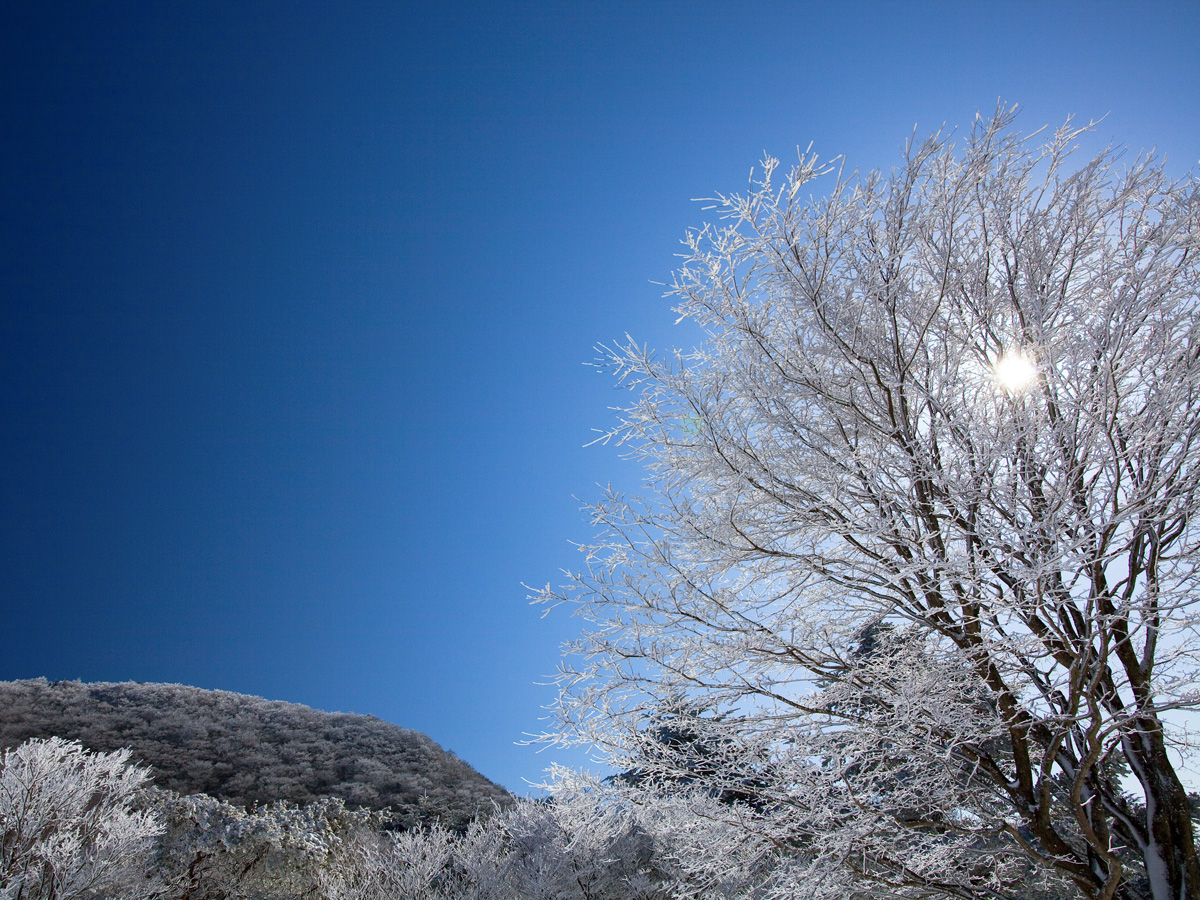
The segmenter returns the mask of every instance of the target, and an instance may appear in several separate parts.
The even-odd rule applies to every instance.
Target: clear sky
[[[0,678],[174,681],[373,715],[426,733],[505,786],[521,792],[553,759],[576,764],[582,756],[516,746],[523,733],[539,731],[560,644],[578,623],[528,606],[522,583],[543,584],[581,561],[571,544],[590,534],[573,496],[595,498],[600,482],[635,490],[641,474],[611,448],[584,446],[624,396],[587,364],[596,344],[629,333],[659,348],[693,341],[661,298],[685,229],[705,221],[696,197],[739,190],[764,151],[789,160],[799,144],[865,169],[897,164],[903,140],[1016,101],[1023,129],[1107,115],[1096,134],[1137,150],[1157,145],[1180,175],[1200,159],[1200,3],[1163,3],[379,2],[40,3],[8,3],[0,17],[3,129],[0,172]]]

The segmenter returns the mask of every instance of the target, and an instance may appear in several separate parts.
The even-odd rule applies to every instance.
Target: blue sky
[[[635,490],[641,475],[610,448],[585,446],[623,396],[587,364],[596,344],[628,333],[659,348],[693,340],[661,298],[685,229],[705,221],[696,197],[738,190],[764,151],[788,159],[799,144],[865,169],[897,164],[903,140],[1015,101],[1023,129],[1104,116],[1095,140],[1164,151],[1180,175],[1200,158],[1200,5],[1193,3],[365,3],[12,3],[0,17],[3,118],[0,236],[0,606],[5,636],[0,677],[178,682],[375,715],[424,732],[512,790],[556,760],[577,764],[582,756],[518,746],[554,695],[544,683],[576,621],[528,607],[521,583],[543,584],[580,560],[571,543],[589,535],[574,495],[590,499],[604,482]]]

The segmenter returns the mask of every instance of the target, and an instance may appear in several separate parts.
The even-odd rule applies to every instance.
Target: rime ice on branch
[[[1013,111],[1002,108],[967,131],[911,143],[895,171],[849,176],[805,153],[787,173],[768,158],[746,194],[715,197],[717,222],[687,236],[687,260],[673,283],[678,312],[706,330],[702,347],[656,356],[633,342],[606,350],[608,364],[637,397],[608,436],[648,468],[646,500],[611,494],[590,509],[599,534],[569,585],[540,593],[544,602],[573,602],[593,625],[562,671],[558,739],[593,742],[663,786],[700,780],[714,793],[755,784],[755,803],[722,805],[728,820],[792,853],[806,896],[837,896],[873,886],[891,896],[1003,896],[1040,890],[1094,897],[1200,898],[1200,877],[1188,797],[1172,762],[1193,753],[1177,723],[1198,705],[1196,611],[1200,554],[1200,214],[1195,178],[1172,182],[1157,159],[1109,150],[1081,164],[1071,155],[1083,128],[1025,137],[1012,128]],[[657,711],[683,697],[714,711],[703,774],[668,747],[645,752],[662,720]]]

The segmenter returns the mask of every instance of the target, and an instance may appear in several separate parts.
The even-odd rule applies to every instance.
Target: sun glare
[[[993,365],[993,376],[998,386],[1007,393],[1022,393],[1030,389],[1036,381],[1038,373],[1034,360],[1021,351],[1008,351]]]

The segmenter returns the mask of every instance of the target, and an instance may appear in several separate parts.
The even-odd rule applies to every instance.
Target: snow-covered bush
[[[459,896],[459,882],[452,869],[452,854],[461,838],[438,824],[430,827],[406,832],[385,832],[360,829],[348,837],[332,866],[326,868],[323,882],[325,893],[331,900],[453,900]]]
[[[353,893],[350,886],[362,880],[361,848],[370,845],[384,819],[377,813],[349,810],[338,800],[324,799],[302,806],[280,802],[248,810],[205,795],[180,796],[160,791],[155,800],[167,827],[153,858],[159,876],[172,897],[190,900],[216,900],[220,898],[243,898],[247,900],[291,900],[361,896]]]
[[[663,896],[661,880],[653,865],[654,849],[652,839],[638,824],[638,811],[623,795],[582,774],[556,767],[551,772],[551,797],[544,801],[527,800],[517,804],[499,818],[511,846],[510,871],[518,895],[556,900],[641,900]]]
[[[89,898],[133,900],[155,896],[159,885],[147,876],[146,864],[161,826],[154,814],[137,808],[136,801],[149,776],[146,770],[129,764],[130,752],[91,753],[75,742],[54,738],[30,740],[0,756],[0,897],[4,900],[71,900]]]

